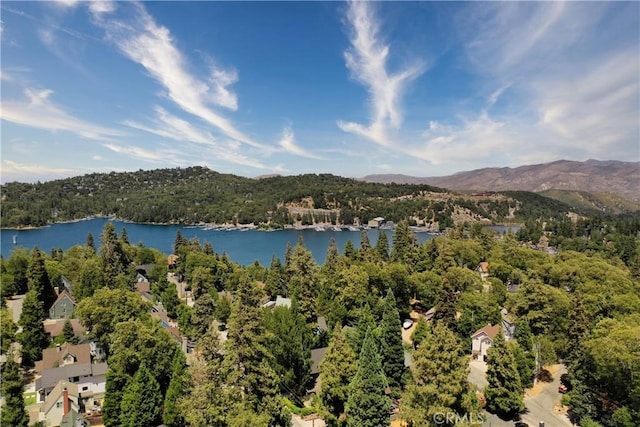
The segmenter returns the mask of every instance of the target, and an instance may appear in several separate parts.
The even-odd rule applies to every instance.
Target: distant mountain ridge
[[[539,192],[553,189],[602,193],[613,193],[636,202],[640,202],[640,162],[607,161],[589,160],[583,162],[575,161],[562,160],[549,163],[523,166],[512,168],[485,168],[457,173],[449,176],[435,177],[417,177],[402,175],[386,175],[382,174],[365,176],[362,180],[369,182],[388,183],[425,184],[459,191],[504,191],[513,190]]]

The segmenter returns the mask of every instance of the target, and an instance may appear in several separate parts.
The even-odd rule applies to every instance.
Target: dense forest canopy
[[[479,196],[464,195],[425,185],[387,184],[369,183],[327,174],[311,174],[295,176],[278,176],[256,179],[218,173],[202,167],[181,168],[101,174],[95,173],[77,177],[33,184],[12,182],[2,186],[1,227],[40,226],[59,221],[79,219],[96,215],[112,216],[141,223],[171,223],[262,224],[275,227],[297,223],[366,224],[370,219],[380,216],[395,222],[405,220],[414,225],[426,225],[437,231],[446,229],[466,220],[494,222],[559,217],[576,210],[562,202],[527,192],[507,192]],[[582,210],[576,213],[587,214],[594,213]]]
[[[49,254],[19,248],[1,263],[3,297],[28,292],[20,325],[31,325],[29,334],[17,334],[3,311],[2,352],[16,339],[23,345],[23,363],[30,364],[40,349],[50,345],[35,326],[50,302],[50,290],[66,276],[78,301],[75,315],[107,352],[109,367],[103,417],[106,425],[157,425],[162,422],[171,426],[289,425],[290,413],[317,413],[332,426],[389,425],[391,410],[413,426],[432,425],[435,413],[481,413],[482,409],[516,420],[523,409],[523,388],[531,386],[538,360],[544,365],[564,362],[570,374],[563,381],[570,386],[563,400],[572,422],[593,426],[634,427],[640,416],[640,222],[637,217],[615,219],[585,218],[574,221],[564,218],[528,222],[517,235],[495,236],[477,224],[458,225],[446,235],[418,245],[406,221],[396,225],[392,245],[370,245],[364,230],[359,250],[348,244],[343,253],[330,244],[325,264],[317,266],[302,240],[267,267],[256,263],[244,268],[206,244],[177,235],[173,249],[177,257],[170,274],[185,277],[194,305],[177,296],[176,286],[167,280],[169,270],[166,253],[128,243],[125,229],[120,234],[108,222],[96,247],[92,239],[67,251],[54,250]],[[489,355],[486,387],[482,394],[467,382],[471,334],[483,326],[500,322],[503,308],[516,326],[514,340],[496,339]],[[196,347],[187,364],[181,351],[135,290],[136,265],[156,264],[149,274],[154,301],[162,305]],[[435,308],[432,320],[421,317],[413,334],[413,346],[401,341],[401,319]],[[324,347],[319,388],[312,393],[311,352]],[[261,303],[278,295],[291,298],[291,307],[261,308]],[[489,262],[490,274],[484,281],[476,269],[480,262]],[[12,399],[11,413],[22,416],[20,399]],[[412,367],[404,367],[405,351],[411,355]],[[558,250],[548,252],[546,244],[531,245],[546,240]],[[321,317],[328,329],[319,329]],[[219,331],[226,328],[226,341]]]

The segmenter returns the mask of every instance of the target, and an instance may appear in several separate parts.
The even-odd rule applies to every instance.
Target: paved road
[[[522,420],[533,427],[537,427],[540,421],[545,421],[545,427],[554,427],[573,426],[566,416],[559,414],[554,411],[554,407],[558,406],[561,399],[561,394],[557,391],[560,384],[560,376],[566,372],[566,367],[563,365],[559,365],[552,382],[539,385],[540,389],[533,397],[525,396],[524,402],[528,412],[522,415]]]

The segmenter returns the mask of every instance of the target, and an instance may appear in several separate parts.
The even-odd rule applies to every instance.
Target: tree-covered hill
[[[277,176],[255,179],[220,173],[201,167],[158,169],[157,170],[87,175],[42,183],[31,184],[14,182],[2,186],[1,218],[3,227],[40,226],[53,222],[77,219],[95,215],[111,215],[136,222],[175,223],[209,223],[302,224],[325,223],[343,224],[364,223],[379,215],[396,222],[405,219],[411,223],[443,229],[465,220],[509,221],[563,216],[573,209],[564,203],[530,193],[523,192],[486,195],[482,197],[466,196],[428,185],[388,184],[369,183],[327,174],[311,174],[295,176]]]

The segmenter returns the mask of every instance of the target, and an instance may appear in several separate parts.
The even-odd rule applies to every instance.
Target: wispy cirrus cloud
[[[401,102],[403,94],[409,83],[424,72],[425,66],[421,62],[409,65],[396,72],[391,72],[387,70],[390,47],[381,40],[380,32],[380,25],[370,3],[363,1],[350,1],[348,7],[347,16],[351,33],[350,38],[351,46],[344,54],[347,67],[353,79],[357,82],[366,87],[370,97],[371,121],[368,125],[352,122],[338,121],[338,125],[343,131],[360,135],[386,147],[392,144],[387,130],[399,128],[403,119]]]
[[[26,126],[52,131],[67,131],[88,139],[103,141],[125,135],[121,131],[92,123],[79,118],[69,113],[62,107],[51,101],[53,91],[48,89],[25,88],[24,93],[26,99],[20,100],[1,100],[0,119]]]
[[[208,155],[236,164],[259,169],[270,169],[265,164],[240,152],[240,144],[233,140],[221,141],[209,133],[198,128],[191,123],[172,114],[161,107],[157,106],[154,108],[156,115],[150,126],[141,124],[133,121],[125,121],[124,124],[133,128],[165,138],[184,143],[193,143],[198,145],[197,149],[191,157],[199,158]],[[183,154],[189,154],[189,147],[184,147]]]
[[[314,159],[321,159],[323,158],[297,145],[295,141],[295,135],[291,127],[286,127],[283,132],[282,136],[278,144],[283,150],[289,153],[299,156]]]
[[[123,154],[154,163],[168,163],[179,166],[185,164],[186,162],[181,156],[181,152],[178,150],[158,147],[151,150],[141,147],[133,145],[124,145],[116,143],[104,143],[104,147],[118,154]]]
[[[75,168],[55,167],[48,165],[18,162],[7,159],[3,159],[0,165],[0,183],[4,184],[8,182],[16,181],[21,182],[33,182],[45,180],[65,178],[91,172],[96,172],[96,169]]]
[[[165,96],[184,111],[203,120],[216,128],[226,136],[256,148],[266,149],[270,148],[255,141],[241,131],[228,119],[215,110],[214,106],[235,110],[237,109],[237,97],[228,87],[238,80],[235,70],[212,69],[208,80],[201,79],[189,72],[186,59],[177,47],[169,29],[156,23],[152,16],[148,14],[143,4],[133,2],[134,17],[125,21],[96,17],[96,23],[106,31],[108,37],[126,57],[144,67],[147,71],[166,91]]]
[[[459,114],[457,119],[441,123],[433,122],[423,134],[423,142],[410,150],[411,154],[437,164],[449,162],[474,164],[481,160],[483,164],[510,165],[544,162],[561,158],[581,160],[617,158],[640,159],[638,126],[640,90],[640,57],[636,40],[618,41],[637,29],[638,4],[630,4],[614,11],[609,4],[573,3],[505,3],[473,4],[464,9],[463,17],[458,24],[470,72],[482,76],[484,84],[496,88],[478,111]],[[616,28],[599,32],[600,25],[613,18],[610,13],[618,13]],[[506,92],[511,101],[508,107],[493,108]]]

